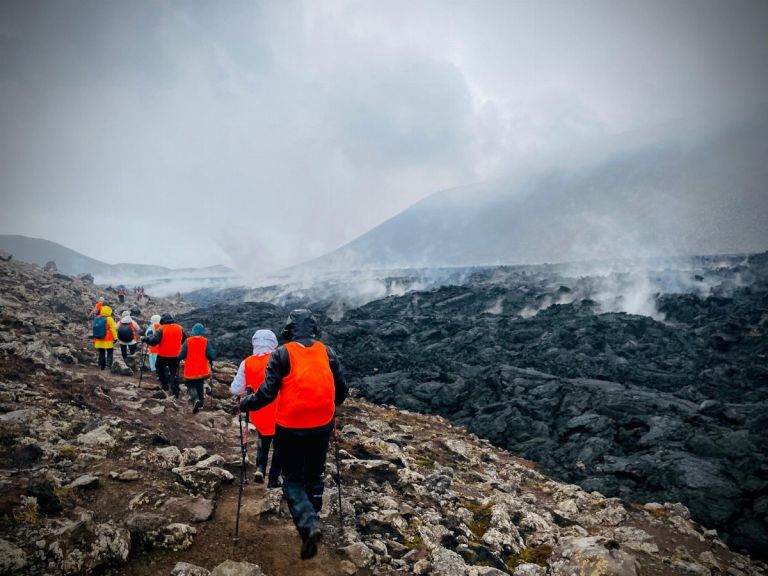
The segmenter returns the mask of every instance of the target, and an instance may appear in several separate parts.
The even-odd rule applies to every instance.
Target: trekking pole
[[[339,446],[336,423],[336,419],[334,419],[334,424],[333,433],[335,449],[336,465],[337,470],[336,479],[338,494],[338,501],[339,515],[340,529],[343,536],[344,530],[342,502],[342,490],[340,458]]]
[[[240,484],[239,485],[237,505],[235,533],[233,543],[236,547],[239,542],[239,530],[241,503],[242,495],[246,478],[246,459],[247,449],[248,427],[248,411],[244,412],[246,421],[245,430],[243,427],[243,414],[240,409],[239,398],[237,398],[238,406],[238,418],[240,430],[241,462]]]
[[[142,352],[140,360],[140,365],[139,369],[140,375],[138,387],[141,388],[142,379],[143,377],[145,357],[147,348],[146,343],[144,343],[142,347]]]

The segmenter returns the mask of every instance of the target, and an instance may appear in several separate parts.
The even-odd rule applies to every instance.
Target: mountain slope
[[[540,173],[517,182],[493,182],[438,192],[332,253],[306,265],[311,268],[350,269],[365,267],[406,267],[533,263],[630,257],[755,252],[768,248],[768,119],[768,111],[763,111],[752,123],[734,128],[693,146],[670,144],[638,148],[608,157],[580,168]]]
[[[42,266],[49,261],[54,261],[59,271],[74,275],[86,273],[101,277],[138,276],[153,276],[166,275],[170,273],[186,273],[203,272],[212,275],[221,275],[232,274],[233,270],[225,266],[220,265],[198,268],[168,268],[163,266],[127,263],[109,264],[99,260],[89,257],[55,242],[21,235],[0,235],[0,248],[12,254],[15,259]]]

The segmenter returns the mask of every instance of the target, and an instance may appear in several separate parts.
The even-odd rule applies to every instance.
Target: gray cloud
[[[229,263],[251,273],[288,266],[339,246],[436,190],[504,176],[536,163],[567,160],[575,153],[617,142],[617,135],[675,121],[675,131],[714,129],[742,116],[767,99],[768,4],[748,1],[612,2],[322,2],[29,2],[18,0],[0,4],[0,170],[3,175],[2,231],[47,237],[108,261],[139,261],[178,266]]]

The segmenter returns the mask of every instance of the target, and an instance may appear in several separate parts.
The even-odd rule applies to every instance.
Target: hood
[[[193,326],[192,331],[192,335],[195,336],[200,336],[204,335],[205,331],[204,327],[201,323],[197,323]]]
[[[270,330],[264,329],[260,329],[255,332],[252,337],[253,353],[255,355],[261,355],[270,353],[277,348],[278,343],[276,335]]]
[[[156,315],[152,315],[150,319],[150,322],[154,324],[156,323],[160,323],[161,318],[160,315],[154,314]]]
[[[285,340],[290,341],[303,338],[315,338],[319,337],[320,333],[317,323],[312,313],[309,309],[296,309],[291,312],[282,331],[282,336]]]
[[[121,315],[121,321],[125,323],[131,322],[132,320],[130,311],[123,311]]]
[[[112,316],[112,311],[111,307],[104,305],[106,306],[102,306],[100,313],[100,317],[101,316],[109,317]]]
[[[160,323],[161,325],[166,324],[170,324],[174,323],[174,319],[172,315],[169,313],[164,313],[160,318]]]

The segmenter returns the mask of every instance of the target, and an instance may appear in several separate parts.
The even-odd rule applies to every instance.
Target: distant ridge
[[[768,249],[768,108],[762,108],[749,122],[698,140],[695,145],[654,136],[653,143],[613,149],[572,169],[549,169],[516,180],[496,181],[440,191],[426,198],[335,251],[297,267],[306,270],[335,270],[549,263],[705,254],[761,252]]]
[[[87,256],[58,243],[47,240],[19,235],[0,235],[0,249],[12,254],[14,259],[43,266],[49,261],[55,261],[58,270],[66,274],[74,275],[88,273],[98,277],[114,278],[121,277],[161,276],[170,274],[205,273],[212,276],[221,275],[231,275],[235,271],[225,266],[219,265],[200,268],[184,268],[174,269],[161,266],[127,263],[110,264]]]

